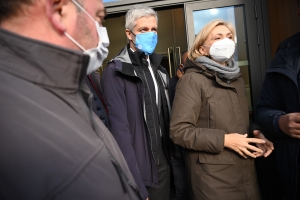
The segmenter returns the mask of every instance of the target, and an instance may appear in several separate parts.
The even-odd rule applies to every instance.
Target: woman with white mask
[[[232,25],[222,20],[215,20],[208,23],[197,35],[193,45],[189,51],[189,55],[184,69],[185,74],[179,81],[176,87],[176,91],[173,106],[170,129],[171,129],[170,136],[175,143],[185,148],[186,164],[192,199],[203,200],[229,199],[232,200],[257,200],[261,199],[257,181],[254,162],[254,158],[261,156],[267,157],[273,151],[273,144],[265,138],[263,134],[258,130],[250,131],[249,118],[249,114],[244,82],[241,76],[239,68],[233,58],[235,47],[235,31]]]

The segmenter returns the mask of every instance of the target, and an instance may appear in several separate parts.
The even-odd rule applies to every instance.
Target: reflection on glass
[[[241,70],[242,76],[245,82],[245,88],[248,100],[249,110],[252,111],[251,96],[249,78],[249,66],[247,52],[247,42],[245,26],[244,21],[244,10],[243,6],[231,6],[229,7],[215,8],[211,9],[195,11],[193,13],[194,25],[195,35],[209,22],[216,19],[221,19],[229,22],[235,27],[236,31],[236,36],[235,40],[236,44],[236,50],[233,58],[237,61],[239,66]]]
[[[235,21],[234,6],[230,6],[232,7],[215,8],[206,10],[196,11],[193,12],[194,21],[194,25],[195,35],[209,22],[215,19],[222,19],[229,22],[233,24],[234,28],[235,26]]]

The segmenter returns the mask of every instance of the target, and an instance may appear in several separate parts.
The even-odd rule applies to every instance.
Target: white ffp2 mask
[[[211,57],[216,61],[222,63],[226,62],[227,60],[231,58],[234,53],[235,49],[235,44],[233,40],[226,38],[215,42],[214,42],[210,48],[210,50],[209,52]]]

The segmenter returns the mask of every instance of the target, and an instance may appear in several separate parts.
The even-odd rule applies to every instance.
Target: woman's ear
[[[65,5],[69,3],[71,1],[69,0],[46,0],[46,12],[47,16],[50,20],[53,26],[57,31],[62,33],[66,31],[66,27],[64,22],[63,19],[63,12],[65,8]]]
[[[200,46],[199,51],[201,54],[201,55],[206,56],[210,55],[207,53],[207,48],[203,47],[205,46]]]

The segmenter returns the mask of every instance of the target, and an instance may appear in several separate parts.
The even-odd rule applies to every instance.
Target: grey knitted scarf
[[[205,56],[201,56],[197,58],[196,59],[195,61],[206,67],[208,69],[217,72],[217,73],[219,76],[228,80],[230,80],[234,78],[239,74],[240,70],[240,69],[237,64],[237,62],[232,59],[229,59],[227,62],[227,66],[224,66],[212,60]]]

